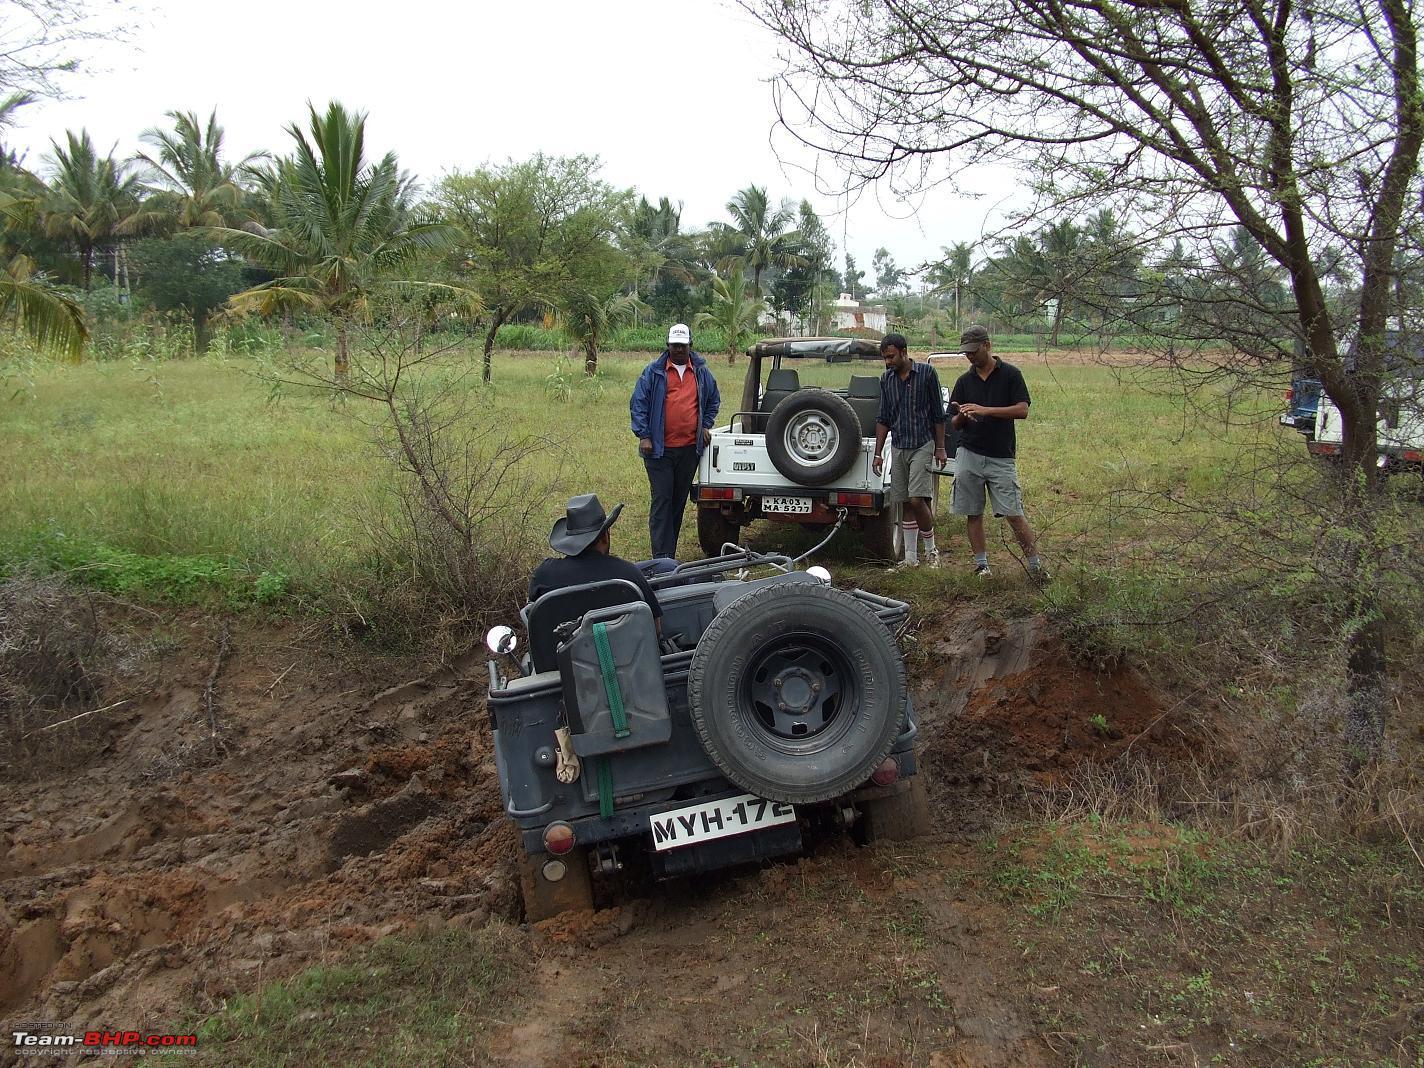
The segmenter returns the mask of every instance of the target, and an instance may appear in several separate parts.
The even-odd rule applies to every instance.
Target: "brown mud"
[[[502,820],[485,716],[482,657],[391,687],[400,669],[356,662],[284,629],[237,628],[215,684],[217,732],[205,715],[204,687],[212,668],[211,622],[189,620],[148,675],[107,718],[104,748],[61,773],[0,784],[9,800],[0,816],[0,1019],[60,1019],[81,1027],[171,1029],[181,1009],[211,1010],[228,998],[389,935],[521,921],[511,835]],[[633,1063],[686,1063],[716,1049],[723,1062],[812,1063],[827,1041],[869,1064],[1028,1066],[1059,1063],[1008,994],[1013,957],[989,903],[962,892],[954,873],[975,864],[969,840],[1007,799],[1088,761],[1132,752],[1171,756],[1189,742],[1148,685],[1128,669],[1099,675],[1075,666],[1040,618],[1000,623],[968,609],[917,629],[913,694],[936,827],[929,839],[895,848],[833,843],[798,861],[600,898],[601,911],[556,918],[527,932],[533,982],[517,1017],[503,1022],[489,1055],[512,1065],[595,1063],[610,1048]],[[838,1005],[836,1033],[800,1025],[795,1001]],[[938,934],[929,953],[907,951],[907,917]]]

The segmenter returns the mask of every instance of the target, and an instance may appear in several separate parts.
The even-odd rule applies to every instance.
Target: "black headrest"
[[[782,368],[770,371],[766,387],[768,391],[783,391],[787,392],[799,390],[799,374],[794,370]]]
[[[879,378],[864,376],[852,376],[849,383],[848,396],[857,398],[878,397],[880,393]]]

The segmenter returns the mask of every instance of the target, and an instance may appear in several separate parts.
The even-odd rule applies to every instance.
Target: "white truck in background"
[[[1405,335],[1395,324],[1386,333],[1388,377],[1381,393],[1377,431],[1379,468],[1394,473],[1424,474],[1424,346],[1419,343],[1418,334],[1411,334],[1412,343],[1404,342]],[[1341,413],[1327,393],[1322,391],[1317,414],[1314,439],[1307,444],[1312,455],[1329,459],[1339,457],[1343,451],[1343,423]]]

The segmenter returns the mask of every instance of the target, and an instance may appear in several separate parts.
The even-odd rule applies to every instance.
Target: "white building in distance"
[[[887,331],[887,318],[886,309],[879,305],[868,305],[864,307],[848,293],[841,293],[835,303],[831,319],[831,328],[837,330],[863,329],[882,334]]]

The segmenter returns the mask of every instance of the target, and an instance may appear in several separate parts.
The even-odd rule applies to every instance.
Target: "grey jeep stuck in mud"
[[[512,627],[491,630],[488,703],[503,810],[520,831],[520,874],[527,918],[533,921],[592,904],[592,877],[616,874],[633,862],[662,879],[798,852],[813,835],[850,831],[861,841],[910,837],[924,831],[928,815],[914,756],[915,722],[895,630],[908,618],[907,604],[867,592],[836,589],[824,570],[796,571],[787,557],[743,552],[689,563],[650,580],[663,614],[660,640],[651,611],[634,584],[617,579],[551,591],[523,609],[527,648],[516,672],[506,675],[519,642]]]

